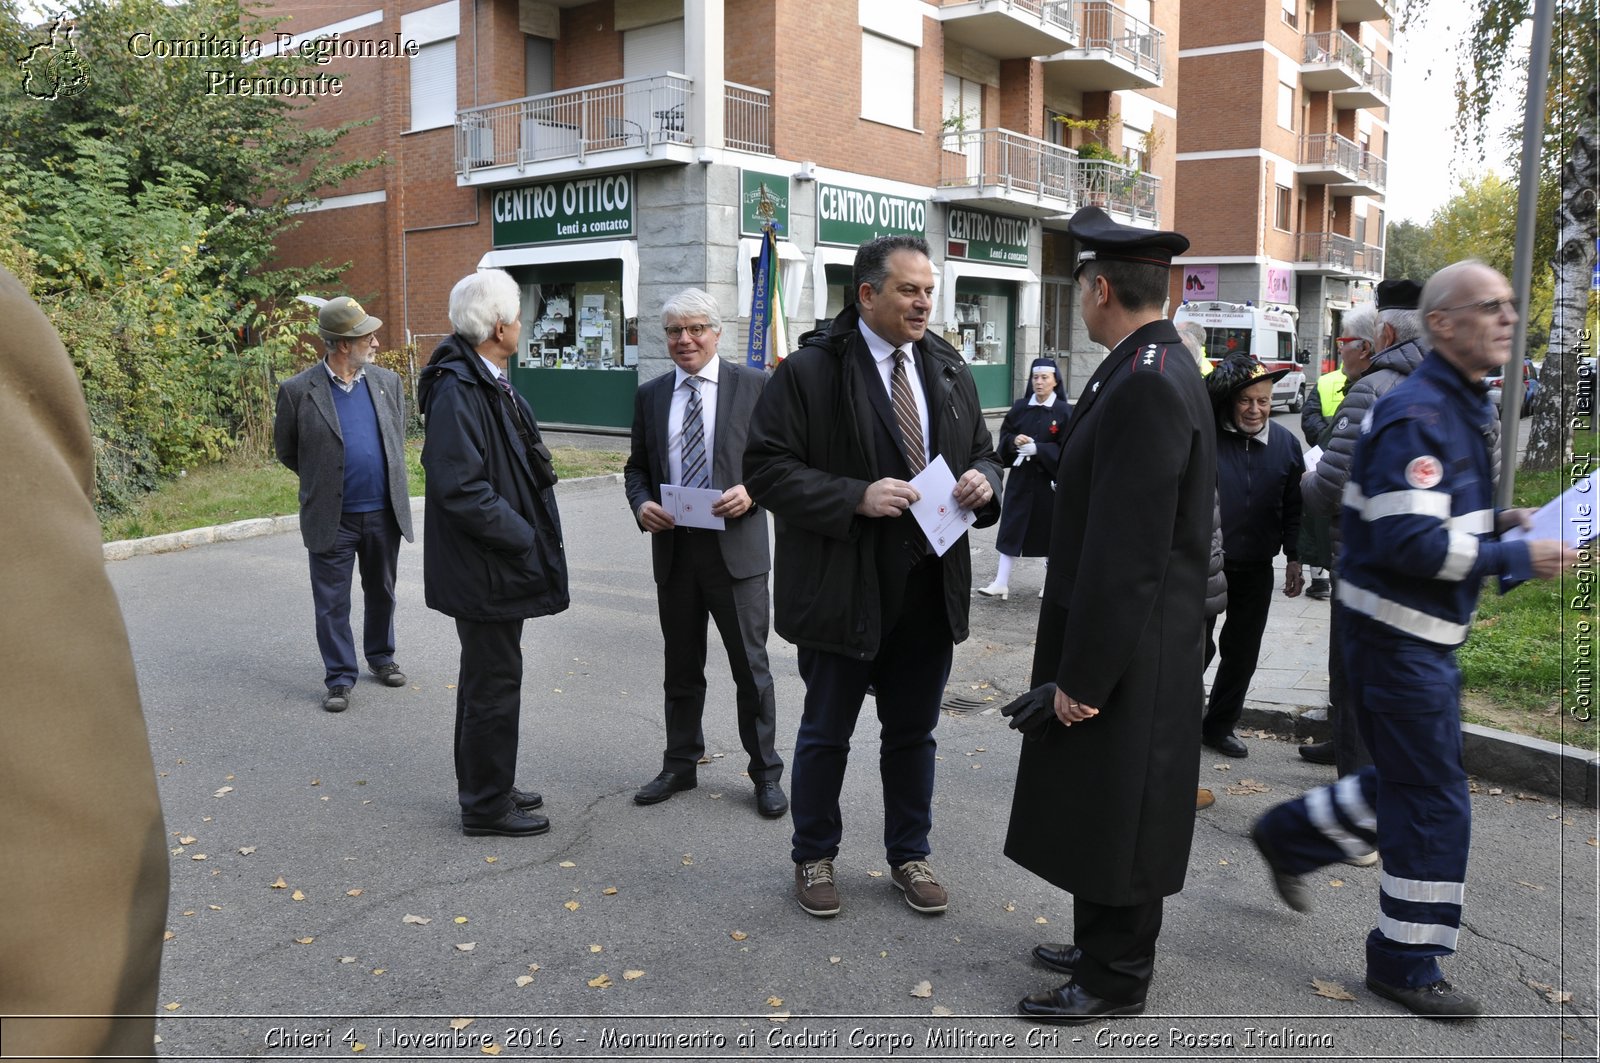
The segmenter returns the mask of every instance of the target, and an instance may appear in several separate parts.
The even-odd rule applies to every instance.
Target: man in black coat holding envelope
[[[1031,685],[1055,682],[1054,723],[1023,743],[1005,855],[1074,896],[1074,942],[1039,946],[1033,953],[1045,966],[1073,975],[1063,987],[1024,997],[1018,1011],[1037,1021],[1072,1023],[1143,1012],[1165,897],[1182,890],[1191,842],[1199,761],[1206,581],[1216,479],[1214,422],[1198,369],[1163,312],[1172,257],[1189,247],[1182,235],[1121,226],[1096,207],[1075,213],[1069,227],[1080,248],[1076,277],[1082,316],[1092,339],[1111,349],[1080,397],[1062,442],[1049,559]]]

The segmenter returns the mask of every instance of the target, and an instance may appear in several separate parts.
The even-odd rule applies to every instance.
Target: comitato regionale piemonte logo
[[[23,74],[23,92],[31,98],[46,101],[75,96],[86,90],[89,81],[85,62],[72,40],[75,29],[63,15],[50,22],[48,39],[30,47],[26,56],[18,61]]]

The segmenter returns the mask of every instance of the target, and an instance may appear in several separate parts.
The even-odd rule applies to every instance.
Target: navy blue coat
[[[562,612],[569,605],[567,569],[558,512],[553,493],[555,478],[531,408],[521,395],[505,396],[472,346],[457,334],[441,342],[420,377],[417,396],[426,431],[422,462],[425,472],[424,588],[427,606],[454,618],[483,623],[525,619]],[[511,411],[513,401],[531,432],[535,455],[527,454]]]
[[[1061,452],[1060,441],[1064,436],[1071,410],[1063,395],[1057,394],[1051,406],[1029,405],[1031,396],[1020,399],[1006,415],[999,432],[998,448],[1001,462],[1008,470],[996,546],[999,552],[1012,556],[1043,556],[1048,553],[1054,493],[1053,486]],[[1037,453],[1015,466],[1018,453],[1014,439],[1019,433],[1035,440]]]

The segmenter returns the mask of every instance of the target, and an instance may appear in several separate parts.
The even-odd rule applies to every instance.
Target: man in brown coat
[[[92,506],[94,460],[85,402],[70,360],[55,332],[14,276],[0,268],[0,357],[6,368],[0,380],[0,543],[0,667],[8,678],[2,711],[6,738],[0,745],[0,851],[8,855],[4,917],[0,922],[0,1034],[8,1058],[151,1055],[168,882],[163,825],[131,652],[118,603],[104,571],[100,528]]]

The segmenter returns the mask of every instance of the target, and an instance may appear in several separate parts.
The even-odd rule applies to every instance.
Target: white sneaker
[[[979,588],[979,593],[986,596],[993,597],[998,597],[1002,600],[1008,600],[1009,596],[1009,591],[1007,586],[993,582],[987,586]]]

